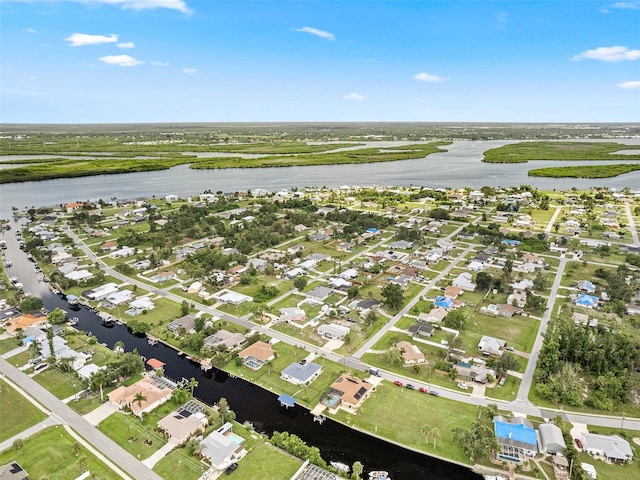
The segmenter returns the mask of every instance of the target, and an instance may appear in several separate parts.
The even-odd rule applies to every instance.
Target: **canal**
[[[274,394],[244,380],[231,377],[223,371],[213,370],[204,373],[198,364],[180,355],[173,349],[160,343],[150,346],[145,336],[133,336],[124,325],[105,326],[95,312],[83,306],[78,311],[68,312],[79,319],[77,328],[93,334],[99,341],[112,349],[117,341],[123,341],[126,351],[137,349],[140,354],[148,358],[157,358],[166,364],[165,371],[166,376],[175,380],[194,377],[198,382],[193,395],[209,404],[214,404],[222,397],[226,398],[238,421],[252,423],[257,431],[270,434],[275,431],[286,431],[296,434],[309,444],[318,447],[326,461],[338,461],[349,465],[358,460],[364,465],[365,471],[378,470],[387,470],[393,480],[411,480],[427,478],[435,480],[478,479],[482,478],[464,467],[406,449],[350,428],[330,419],[321,424],[314,422],[310,412],[298,406],[288,409],[281,407]],[[9,248],[4,251],[7,259],[14,263],[8,270],[9,275],[15,275],[35,295],[41,296],[47,309],[51,310],[57,307],[70,311],[69,306],[63,296],[48,292],[40,274],[35,272],[33,265],[19,248],[13,233],[21,227],[13,221],[13,230],[2,234],[2,239],[6,240]]]

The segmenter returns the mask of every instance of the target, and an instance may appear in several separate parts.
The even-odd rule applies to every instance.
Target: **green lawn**
[[[46,415],[9,385],[0,379],[0,420],[0,441],[6,440],[45,419]],[[8,413],[11,412],[20,412],[20,415],[13,415]]]
[[[62,480],[75,479],[82,473],[83,469],[81,464],[86,462],[86,467],[94,476],[103,480],[120,479],[120,476],[115,473],[82,446],[79,455],[75,456],[72,447],[77,441],[67,433],[62,426],[54,426],[46,429],[26,439],[22,453],[17,452],[11,447],[0,454],[0,464],[5,464],[12,460],[17,460],[22,467],[29,473],[29,478],[37,479]]]
[[[2,355],[15,349],[21,346],[22,342],[14,338],[9,338],[1,340],[0,341],[0,355]]]
[[[181,480],[197,480],[209,468],[205,463],[191,456],[186,448],[176,448],[164,457],[154,466],[153,470],[162,477],[168,480],[180,479]]]
[[[483,335],[485,335],[505,340],[508,344],[513,346],[517,350],[530,352],[539,326],[539,320],[533,318],[522,316],[515,316],[509,319],[503,317],[482,315],[474,312],[468,318],[466,326],[460,336],[463,342],[463,348],[468,352],[476,352],[478,343]]]
[[[495,385],[494,387],[485,389],[485,397],[508,401],[512,400],[518,392],[520,386],[521,380],[517,378],[512,376],[508,376],[503,386]]]
[[[278,449],[267,443],[261,443],[248,454],[245,458],[240,461],[238,469],[227,477],[232,480],[252,480],[256,479],[267,480],[290,480],[302,464],[302,461]]]
[[[166,439],[155,431],[155,424],[158,420],[157,415],[145,416],[143,421],[133,415],[128,415],[120,412],[116,412],[108,417],[99,424],[98,428],[104,433],[130,453],[142,459],[147,458],[166,443]],[[170,409],[166,411],[165,415],[177,407],[173,402],[168,402]],[[145,442],[150,439],[152,444],[148,446]]]
[[[458,426],[468,427],[480,414],[477,407],[439,397],[434,397],[415,391],[399,388],[388,382],[383,382],[376,391],[360,408],[356,416],[339,410],[335,417],[342,422],[419,450],[446,456],[454,460],[469,464],[469,459],[459,447],[453,443],[452,428]],[[421,429],[426,425],[438,428],[441,435],[437,440],[435,450],[432,441],[427,446]],[[402,404],[402,408],[396,407]]]
[[[72,396],[83,388],[80,380],[74,372],[63,372],[54,366],[55,367],[50,367],[35,375],[33,379],[49,391],[59,399],[64,399]]]

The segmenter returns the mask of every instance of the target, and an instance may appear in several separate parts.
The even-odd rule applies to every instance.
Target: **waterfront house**
[[[221,427],[214,431],[200,442],[201,450],[201,455],[207,458],[213,468],[217,470],[223,470],[233,463],[236,462],[245,456],[247,452],[241,445],[245,440],[232,432],[232,424],[228,422]]]
[[[188,314],[172,321],[168,324],[167,329],[173,332],[176,336],[180,334],[181,329],[183,329],[185,334],[196,333],[195,324],[195,318],[196,318],[194,314]]]
[[[509,460],[519,462],[526,458],[535,456],[538,452],[536,431],[530,421],[521,417],[514,417],[510,420],[505,419],[502,415],[498,415],[493,418],[495,436],[500,452],[500,457]]]
[[[332,384],[328,392],[323,395],[321,402],[333,411],[342,408],[349,412],[353,412],[358,409],[370,395],[373,389],[374,385],[368,382],[344,373]]]
[[[314,362],[306,362],[304,365],[298,362],[293,362],[281,372],[281,378],[295,385],[307,384],[307,385],[314,381],[322,372],[322,367]]]
[[[153,409],[169,400],[171,398],[175,384],[166,379],[162,378],[163,381],[158,381],[158,377],[147,376],[130,386],[120,386],[108,394],[108,399],[120,408],[129,407],[134,414],[140,417],[145,413],[152,411]],[[146,398],[139,402],[135,400],[138,393]]]
[[[246,341],[245,335],[235,332],[236,333],[230,332],[224,329],[222,329],[204,339],[204,347],[214,348],[223,344],[228,350],[233,350],[237,348]]]
[[[253,370],[259,370],[262,366],[275,358],[275,352],[269,344],[261,341],[257,341],[237,354],[242,360],[244,365]]]
[[[563,453],[566,448],[566,444],[561,429],[557,426],[550,423],[543,423],[538,428],[540,440],[540,452],[554,454]]]
[[[208,424],[208,420],[205,411],[204,406],[195,400],[191,400],[166,416],[157,423],[158,429],[167,435],[171,444],[180,445],[188,441],[191,437],[198,433],[204,433],[205,429]]]

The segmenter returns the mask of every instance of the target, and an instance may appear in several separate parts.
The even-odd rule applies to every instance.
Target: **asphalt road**
[[[62,423],[68,425],[82,437],[133,479],[140,480],[163,480],[162,478],[101,432],[42,386],[5,360],[0,357],[0,372],[9,379],[20,386],[27,394],[36,399],[47,409],[52,412],[60,419]]]

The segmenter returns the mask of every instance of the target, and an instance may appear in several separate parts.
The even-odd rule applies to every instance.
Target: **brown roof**
[[[109,400],[121,406],[127,405],[131,408],[132,412],[138,414],[153,404],[164,398],[172,395],[172,390],[169,388],[160,389],[152,383],[150,378],[146,377],[130,386],[121,386],[108,394]],[[137,393],[142,393],[146,399],[141,402],[140,407],[134,399]]]
[[[14,318],[6,322],[5,327],[6,331],[10,334],[13,334],[19,329],[25,330],[31,326],[40,323],[44,324],[47,320],[47,317],[43,315],[25,314]]]
[[[275,355],[275,351],[271,347],[270,345],[266,343],[261,341],[257,341],[239,353],[239,357],[243,358],[251,356],[262,362],[265,362]]]
[[[405,363],[415,363],[424,362],[425,358],[424,354],[412,344],[406,341],[401,341],[395,345],[401,352],[404,359]]]
[[[353,405],[357,405],[365,398],[369,391],[373,388],[373,384],[369,383],[345,373],[343,374],[331,385],[331,389],[341,393],[340,399],[341,397],[342,402]]]
[[[152,368],[156,370],[160,369],[164,367],[165,363],[155,358],[150,358],[152,359],[147,360],[146,364],[150,366]]]
[[[464,290],[461,288],[453,286],[447,286],[444,291],[444,296],[454,299],[458,297]]]
[[[101,245],[101,249],[106,249],[113,248],[117,246],[117,242],[115,241],[109,241],[107,242],[106,242]]]

